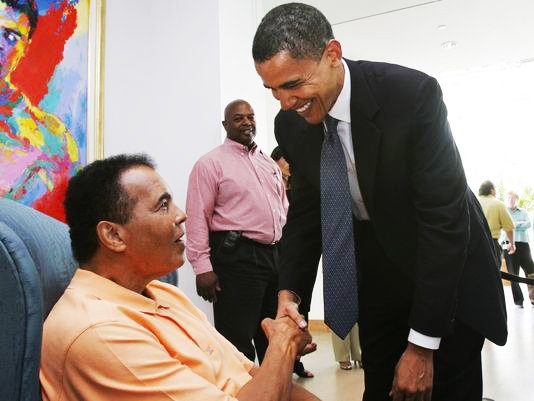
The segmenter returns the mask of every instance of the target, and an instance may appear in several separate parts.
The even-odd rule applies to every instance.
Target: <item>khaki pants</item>
[[[349,333],[345,339],[342,339],[332,332],[332,342],[335,358],[337,362],[341,362],[356,361],[361,362],[361,351],[359,339],[359,331],[358,324],[356,324]]]

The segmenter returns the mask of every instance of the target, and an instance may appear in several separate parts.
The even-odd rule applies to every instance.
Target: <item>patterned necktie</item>
[[[321,195],[321,213],[323,264],[323,282],[325,323],[341,338],[345,338],[358,319],[358,308],[357,279],[351,196],[350,192],[345,155],[337,131],[337,120],[328,115],[325,118],[327,130],[322,146],[321,155],[320,177]]]

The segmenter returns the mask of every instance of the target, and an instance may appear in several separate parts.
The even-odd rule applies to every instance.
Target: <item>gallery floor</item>
[[[483,348],[484,397],[496,401],[532,401],[534,396],[534,308],[528,302],[528,295],[524,287],[525,303],[525,309],[518,309],[513,303],[509,286],[505,286],[508,313],[509,335],[508,343],[502,348],[487,341]],[[309,379],[298,378],[294,380],[308,389],[325,401],[361,401],[363,392],[363,372],[360,368],[346,371],[340,369],[334,359],[329,332],[313,330],[313,336],[318,345],[318,351],[303,358],[306,368],[315,373],[315,378]]]

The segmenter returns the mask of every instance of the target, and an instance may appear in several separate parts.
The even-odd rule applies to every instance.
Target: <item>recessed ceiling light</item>
[[[439,30],[443,30],[447,28],[447,25],[441,24],[442,25],[438,25],[437,28]]]
[[[441,43],[441,47],[442,47],[447,49],[456,47],[457,43],[454,41],[448,41]]]

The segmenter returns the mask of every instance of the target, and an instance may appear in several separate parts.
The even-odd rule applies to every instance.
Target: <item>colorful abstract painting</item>
[[[44,212],[60,220],[64,220],[63,200],[68,179],[86,162],[87,132],[89,21],[89,0],[0,0],[0,196],[18,201]]]

